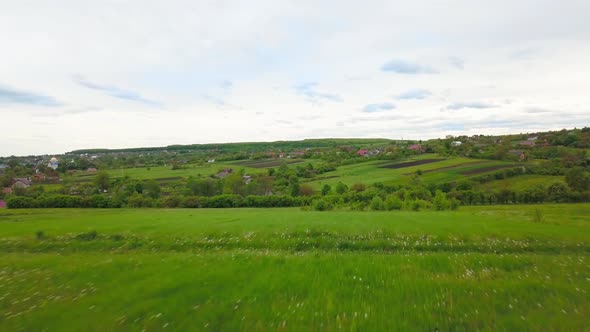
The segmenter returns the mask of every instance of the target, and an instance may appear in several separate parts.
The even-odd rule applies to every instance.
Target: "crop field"
[[[564,176],[536,175],[522,175],[517,177],[499,180],[492,181],[483,185],[482,184],[483,188],[493,190],[507,189],[516,190],[524,190],[528,188],[532,188],[539,185],[549,185],[557,182],[561,183],[566,184]]]
[[[465,207],[455,212],[351,212],[347,211],[313,212],[296,209],[242,209],[220,210],[162,209],[79,209],[0,210],[0,331],[52,331],[75,330],[94,331],[229,330],[334,331],[339,330],[418,331],[519,331],[526,330],[587,331],[590,313],[590,204],[494,206]]]
[[[190,176],[197,177],[204,177],[216,174],[220,169],[227,168],[232,168],[236,169],[236,166],[228,163],[214,163],[201,166],[190,164],[181,169],[173,170],[171,166],[161,166],[134,168],[112,169],[106,171],[114,178],[128,176],[131,178],[141,180],[152,179],[166,181],[166,180],[175,179],[186,178]],[[74,174],[73,177],[76,182],[90,182],[95,177],[96,173],[79,172]],[[247,173],[253,174],[263,172],[265,170],[250,167],[240,166],[239,169],[243,168]]]
[[[406,162],[388,163],[380,166],[381,168],[394,169],[404,168],[408,167],[425,165],[428,164],[436,162],[442,161],[445,159],[422,159],[418,160]]]
[[[320,177],[307,182],[315,188],[320,189],[325,183],[333,186],[340,181],[350,186],[355,183],[359,183],[371,184],[377,182],[401,184],[406,184],[419,169],[422,173],[422,180],[428,183],[448,182],[483,174],[507,167],[513,167],[512,163],[500,161],[484,160],[465,158],[459,158],[441,159],[435,155],[430,154],[425,154],[413,160],[395,163],[379,161],[374,161],[349,165],[341,166],[335,171],[323,173]],[[370,179],[370,183],[366,181]]]

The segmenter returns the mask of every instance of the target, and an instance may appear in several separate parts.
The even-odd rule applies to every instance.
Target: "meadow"
[[[576,331],[588,330],[590,311],[590,204],[564,205],[490,206],[464,207],[457,211],[436,212],[432,211],[358,212],[345,211],[315,212],[298,209],[105,209],[75,209],[0,210],[0,331],[52,331],[76,330],[95,331],[225,330],[236,331],[276,330],[429,331],[502,331],[531,330]]]

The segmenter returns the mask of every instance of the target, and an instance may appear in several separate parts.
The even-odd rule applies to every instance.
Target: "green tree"
[[[144,191],[147,195],[153,199],[157,199],[160,197],[161,189],[159,183],[152,179],[146,182],[144,186]]]
[[[110,186],[110,176],[107,172],[103,171],[99,171],[101,172],[98,172],[94,180],[94,181],[95,186],[101,191],[109,190]]]
[[[385,201],[384,204],[385,209],[390,211],[393,210],[400,210],[402,207],[402,201],[397,195],[393,194],[388,196],[387,196]]]
[[[322,196],[328,195],[331,191],[332,190],[330,185],[329,184],[325,184],[322,188],[321,192]]]
[[[438,211],[450,209],[450,204],[446,196],[442,191],[438,190],[437,190],[434,197],[433,202],[433,208]]]
[[[337,194],[341,195],[347,192],[348,190],[348,186],[343,183],[339,181],[336,185],[336,186],[335,190]]]
[[[224,180],[223,192],[226,194],[231,194],[244,195],[245,191],[245,185],[244,181],[240,172],[234,172],[226,176]]]
[[[569,191],[568,186],[561,182],[557,182],[550,184],[547,188],[547,197],[549,201],[556,202],[567,202],[569,197]]]
[[[566,182],[570,188],[574,191],[584,191],[590,189],[590,177],[586,173],[583,168],[577,167],[570,170],[566,173],[565,178]]]
[[[380,196],[377,195],[373,197],[372,201],[371,199],[370,207],[371,209],[376,211],[380,211],[385,209],[384,203]]]

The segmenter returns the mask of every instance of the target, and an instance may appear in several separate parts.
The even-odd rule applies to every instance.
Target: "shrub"
[[[348,190],[348,186],[347,186],[343,183],[339,181],[336,186],[335,189],[336,193],[341,195],[347,192]]]
[[[371,209],[377,211],[385,210],[385,208],[383,200],[377,195],[371,200],[370,207]]]
[[[351,190],[357,193],[364,192],[367,188],[366,184],[360,183],[356,183],[352,185]]]
[[[358,201],[356,202],[352,202],[350,206],[351,210],[356,211],[362,211],[366,210],[368,204],[366,202],[362,201]]]
[[[384,204],[385,209],[389,211],[394,210],[400,210],[402,207],[402,202],[400,198],[396,195],[392,194],[392,195],[387,196],[385,201]]]
[[[88,241],[96,239],[97,235],[97,232],[93,230],[93,231],[82,233],[76,235],[76,239],[81,240]]]
[[[322,196],[324,196],[328,195],[331,191],[331,186],[329,184],[325,184],[322,188],[321,192]]]
[[[161,203],[162,207],[169,208],[175,208],[180,206],[181,204],[181,199],[179,196],[173,195],[171,196],[165,197],[165,198],[161,200]],[[144,204],[149,204],[147,200],[148,199],[144,199]]]
[[[447,199],[446,195],[441,191],[437,190],[432,204],[434,209],[438,211],[446,210],[450,208],[450,203]]]
[[[8,208],[12,208],[16,209],[23,208],[35,208],[37,207],[36,200],[30,197],[22,196],[11,196],[13,197],[9,197],[6,203]]]
[[[320,200],[315,200],[312,205],[313,209],[317,211],[326,211],[331,210],[335,207],[332,204],[332,203],[325,199],[318,199]]]
[[[201,207],[201,201],[198,196],[190,196],[185,198],[184,198],[181,203],[181,206],[184,208],[197,208]]]

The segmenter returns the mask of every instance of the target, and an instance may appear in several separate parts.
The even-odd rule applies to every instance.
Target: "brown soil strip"
[[[475,161],[473,162],[469,162],[456,165],[449,166],[428,170],[423,170],[422,172],[423,174],[433,172],[443,171],[446,170],[459,168],[481,164],[487,163],[490,161]],[[412,175],[415,173],[406,173],[403,175]]]
[[[509,165],[499,165],[486,167],[467,171],[463,172],[460,173],[463,175],[475,175],[494,171],[506,168],[510,168],[518,165],[511,164]]]

